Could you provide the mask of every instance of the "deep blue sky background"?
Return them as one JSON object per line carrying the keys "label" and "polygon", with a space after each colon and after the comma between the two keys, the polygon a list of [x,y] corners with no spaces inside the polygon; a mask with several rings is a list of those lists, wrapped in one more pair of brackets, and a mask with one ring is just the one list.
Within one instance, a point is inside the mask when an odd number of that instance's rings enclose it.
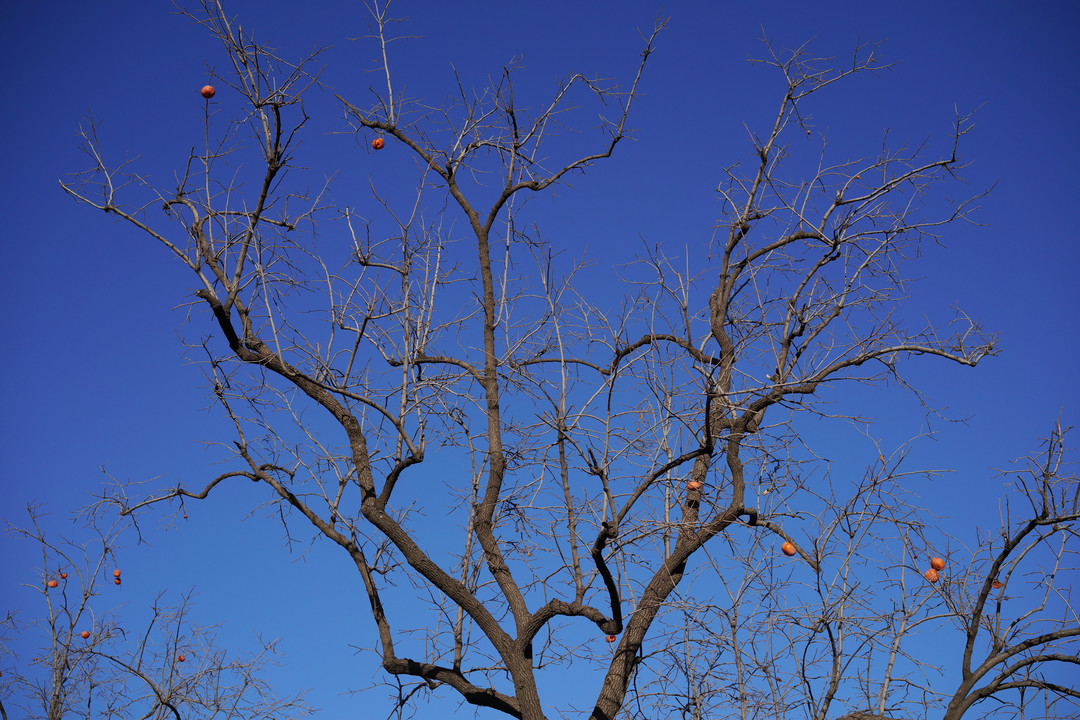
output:
{"label": "deep blue sky background", "polygon": [[[588,247],[605,267],[631,259],[642,241],[677,247],[707,242],[720,205],[714,193],[724,167],[749,155],[745,126],[766,132],[782,90],[775,72],[745,60],[762,54],[762,29],[777,48],[811,44],[817,55],[848,57],[857,41],[885,41],[880,54],[896,64],[890,71],[840,86],[814,108],[818,127],[842,156],[873,154],[886,127],[896,137],[945,146],[955,108],[980,111],[963,147],[971,193],[997,186],[976,216],[982,227],[956,227],[914,267],[916,308],[963,307],[1001,335],[1001,354],[973,370],[915,360],[908,374],[961,424],[935,422],[939,438],[918,444],[916,465],[956,470],[927,490],[927,501],[944,517],[960,518],[956,537],[972,541],[968,522],[984,515],[992,525],[1001,483],[990,470],[1032,451],[1061,411],[1067,424],[1077,418],[1077,198],[1080,13],[1072,2],[864,2],[667,2],[662,12],[672,17],[642,82],[643,97],[632,118],[637,142],[620,145],[615,157],[539,204],[545,236]],[[164,181],[202,137],[204,63],[225,67],[214,40],[157,1],[10,3],[2,12],[0,44],[9,89],[0,123],[3,139],[2,366],[5,388],[0,517],[20,524],[27,502],[41,502],[57,526],[103,482],[100,465],[120,479],[197,480],[217,471],[199,440],[225,437],[197,368],[183,361],[178,333],[189,283],[160,248],[67,198],[56,181],[86,164],[78,149],[77,128],[91,110],[113,159],[141,153],[140,167]],[[372,667],[349,648],[373,642],[360,585],[343,559],[317,548],[304,556],[284,552],[274,521],[247,515],[249,487],[229,488],[215,505],[189,509],[190,521],[163,534],[151,531],[152,547],[129,549],[122,600],[134,608],[160,591],[199,590],[198,621],[227,624],[223,639],[241,644],[255,632],[284,638],[287,683],[315,688],[309,699],[325,709],[358,712],[358,699],[338,693],[366,686]],[[449,86],[451,66],[477,87],[515,55],[524,56],[523,82],[538,103],[554,80],[574,70],[631,80],[644,31],[661,9],[660,2],[425,2],[400,3],[416,39],[398,45],[392,61],[412,94],[438,102]],[[325,83],[364,102],[373,47],[348,41],[367,30],[359,2],[244,1],[229,4],[244,24],[290,57],[327,44]],[[366,202],[365,174],[383,172],[395,161],[358,148],[352,155],[333,151],[339,116],[316,116],[308,140],[327,173],[341,170],[340,198]],[[881,418],[874,432],[890,449],[928,427],[918,403],[885,390],[866,393],[848,410]],[[0,612],[20,607],[27,619],[38,613],[33,550],[0,536]],[[873,457],[869,444],[853,433],[820,437],[821,454],[858,468]]]}

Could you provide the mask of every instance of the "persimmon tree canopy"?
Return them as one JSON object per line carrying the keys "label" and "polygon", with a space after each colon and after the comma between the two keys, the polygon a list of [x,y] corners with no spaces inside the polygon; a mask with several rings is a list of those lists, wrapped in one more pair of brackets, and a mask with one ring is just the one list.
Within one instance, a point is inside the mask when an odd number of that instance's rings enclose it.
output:
{"label": "persimmon tree canopy", "polygon": [[[185,310],[186,357],[201,364],[218,421],[206,421],[213,464],[148,484],[117,482],[102,495],[93,517],[118,513],[144,532],[163,516],[179,523],[224,501],[269,510],[293,549],[338,554],[358,595],[343,614],[378,665],[395,713],[428,701],[463,703],[511,717],[835,717],[852,712],[880,718],[1030,713],[1033,696],[1055,712],[1077,696],[1056,674],[1076,660],[1076,624],[1059,567],[1069,567],[1077,506],[1060,423],[1002,501],[1007,509],[967,550],[949,536],[961,529],[935,519],[917,493],[932,487],[911,443],[882,440],[862,416],[882,388],[910,392],[902,402],[924,404],[922,368],[970,372],[999,350],[970,307],[957,308],[914,283],[924,253],[973,230],[989,184],[964,184],[976,117],[960,109],[923,142],[889,122],[838,137],[827,128],[863,117],[855,101],[869,83],[888,82],[879,46],[849,42],[841,59],[821,57],[817,45],[760,44],[753,92],[728,93],[722,111],[705,102],[706,87],[672,107],[657,134],[654,94],[673,80],[656,66],[669,47],[667,18],[643,24],[618,66],[538,69],[518,57],[479,72],[443,71],[401,59],[423,51],[399,4],[372,3],[356,73],[339,75],[330,50],[300,53],[210,0],[186,13],[217,44],[207,68],[185,91],[201,120],[183,127],[184,149],[167,174],[142,168],[143,159],[118,152],[107,123],[83,125],[86,170],[62,180],[65,192],[156,247],[162,285]],[[718,127],[738,114],[743,147],[710,164],[708,183],[696,189],[683,174],[634,163],[644,145],[690,146],[697,157],[712,157],[714,132],[695,131],[706,104]],[[654,187],[648,214],[667,217],[660,233],[628,228],[641,207],[609,212],[645,186]],[[828,434],[853,428],[867,437],[836,466]],[[682,196],[699,192],[710,219],[689,226]],[[1016,621],[1006,601],[1023,576],[1031,594]],[[949,642],[954,665],[940,667],[940,646]],[[765,108],[758,88],[773,89]]]}

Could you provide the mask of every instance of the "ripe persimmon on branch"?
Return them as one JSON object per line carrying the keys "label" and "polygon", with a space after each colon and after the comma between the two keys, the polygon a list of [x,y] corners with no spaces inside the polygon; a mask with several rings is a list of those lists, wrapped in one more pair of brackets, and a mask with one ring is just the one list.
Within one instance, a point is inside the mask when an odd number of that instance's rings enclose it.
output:
{"label": "ripe persimmon on branch", "polygon": [[[655,247],[601,288],[578,280],[585,259],[565,265],[518,198],[550,191],[613,155],[630,129],[666,21],[643,33],[643,50],[625,86],[577,72],[556,84],[547,99],[524,98],[511,62],[481,91],[454,76],[452,98],[436,109],[407,95],[386,49],[396,36],[390,2],[370,4],[380,80],[370,101],[334,92],[360,147],[414,158],[418,185],[404,197],[373,178],[372,197],[337,205],[328,188],[307,194],[299,138],[317,104],[318,52],[296,63],[255,42],[215,1],[192,15],[221,41],[231,71],[214,79],[239,99],[238,122],[218,138],[207,121],[204,150],[190,154],[175,186],[159,186],[104,159],[93,125],[83,133],[92,168],[62,185],[78,201],[118,217],[160,244],[193,273],[193,315],[209,383],[231,430],[228,469],[194,486],[182,484],[135,498],[124,487],[101,500],[129,516],[163,503],[208,502],[222,484],[246,478],[253,504],[275,503],[289,533],[313,533],[346,554],[364,584],[378,662],[396,685],[397,711],[428,696],[449,696],[523,720],[553,717],[834,717],[850,709],[918,716],[947,706],[956,719],[977,701],[1020,686],[1003,681],[984,693],[964,685],[952,696],[932,687],[930,661],[907,661],[914,633],[974,611],[952,599],[955,575],[932,585],[923,579],[933,534],[903,483],[916,472],[881,455],[855,484],[816,482],[812,448],[801,447],[802,418],[823,414],[817,403],[842,383],[900,381],[904,359],[920,355],[970,367],[996,352],[996,340],[961,311],[950,324],[912,328],[901,311],[909,259],[971,214],[981,196],[944,207],[939,194],[962,171],[961,140],[972,128],[970,116],[957,116],[943,153],[888,144],[860,159],[834,159],[810,130],[811,112],[850,77],[880,69],[873,47],[860,47],[847,67],[799,52],[767,52],[780,88],[776,119],[721,180],[718,232],[676,258]],[[563,152],[555,128],[581,118],[584,106],[604,117],[585,152]],[[546,696],[573,663],[587,663],[597,678],[587,697]],[[259,151],[248,156],[227,141],[245,119]],[[417,592],[430,600],[430,615],[407,617],[395,610]],[[808,143],[822,159],[809,165],[798,160]],[[968,637],[984,622],[970,614]],[[1057,686],[1023,686],[1062,695]]]}

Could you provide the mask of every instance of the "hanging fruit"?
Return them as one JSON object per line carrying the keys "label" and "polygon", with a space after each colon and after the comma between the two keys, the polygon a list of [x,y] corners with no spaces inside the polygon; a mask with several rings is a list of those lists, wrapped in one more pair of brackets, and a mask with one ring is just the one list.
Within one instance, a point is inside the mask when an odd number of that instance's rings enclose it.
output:
{"label": "hanging fruit", "polygon": [[790,557],[795,555],[797,551],[795,546],[790,542],[784,542],[781,546],[781,550],[785,555]]}
{"label": "hanging fruit", "polygon": [[83,631],[80,633],[80,637],[84,639],[88,639],[90,637],[90,633],[87,631]]}
{"label": "hanging fruit", "polygon": [[66,579],[68,576],[69,575],[65,572],[61,572],[59,575],[60,579]]}
{"label": "hanging fruit", "polygon": [[59,584],[57,580],[49,580],[46,585],[50,588],[56,588]]}
{"label": "hanging fruit", "polygon": [[699,490],[703,488],[703,483],[699,481],[689,481],[686,486],[691,490]]}
{"label": "hanging fruit", "polygon": [[992,583],[992,588],[995,589],[1000,589],[1004,587],[1004,583],[1000,581],[995,579]]}
{"label": "hanging fruit", "polygon": [[935,570],[940,571],[944,569],[946,564],[945,560],[939,557],[933,557],[930,562],[931,567]]}
{"label": "hanging fruit", "polygon": [[201,88],[200,93],[205,99],[210,99],[215,96],[216,92],[215,88],[211,85],[207,84]]}
{"label": "hanging fruit", "polygon": [[376,150],[384,149],[385,144],[384,138],[379,137],[372,140],[372,148]]}
{"label": "hanging fruit", "polygon": [[121,576],[121,572],[118,568],[113,571],[113,576],[114,578],[118,578]]}
{"label": "hanging fruit", "polygon": [[115,578],[114,579],[114,584],[117,585],[121,585],[122,581],[121,578],[117,577]]}
{"label": "hanging fruit", "polygon": [[613,635],[608,635],[605,640],[609,643],[615,643],[617,639],[617,636]]}
{"label": "hanging fruit", "polygon": [[180,654],[179,656],[178,654],[177,661],[179,662],[183,662],[186,660],[186,656],[184,654]]}
{"label": "hanging fruit", "polygon": [[940,577],[938,572],[935,568],[930,568],[924,573],[924,577],[931,583],[936,583]]}

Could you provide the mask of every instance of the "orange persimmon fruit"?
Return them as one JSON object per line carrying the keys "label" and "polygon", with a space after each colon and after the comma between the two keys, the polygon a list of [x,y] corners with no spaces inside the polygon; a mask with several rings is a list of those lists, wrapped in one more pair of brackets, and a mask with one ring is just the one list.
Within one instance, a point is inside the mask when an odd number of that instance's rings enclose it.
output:
{"label": "orange persimmon fruit", "polygon": [[790,557],[795,555],[797,551],[795,546],[790,542],[784,542],[781,546],[781,550],[785,555]]}
{"label": "orange persimmon fruit", "polygon": [[924,573],[924,577],[931,583],[936,583],[940,577],[938,572],[935,568],[930,568]]}
{"label": "orange persimmon fruit", "polygon": [[617,636],[613,635],[607,635],[606,639],[608,643],[612,643],[616,642],[617,638]]}
{"label": "orange persimmon fruit", "polygon": [[113,571],[113,576],[114,578],[118,578],[121,576],[121,572],[118,568]]}
{"label": "orange persimmon fruit", "polygon": [[689,481],[686,486],[691,490],[699,490],[703,487],[703,483],[699,481]]}
{"label": "orange persimmon fruit", "polygon": [[90,637],[90,633],[87,631],[83,631],[80,633],[80,637],[84,639],[88,639]]}
{"label": "orange persimmon fruit", "polygon": [[936,571],[940,571],[944,569],[946,564],[945,560],[939,557],[933,557],[930,562],[931,567]]}
{"label": "orange persimmon fruit", "polygon": [[385,142],[383,138],[379,137],[372,140],[372,149],[379,150],[385,147]]}
{"label": "orange persimmon fruit", "polygon": [[201,88],[200,93],[205,99],[210,99],[215,96],[216,92],[215,88],[211,85],[207,84]]}
{"label": "orange persimmon fruit", "polygon": [[65,572],[61,572],[59,575],[60,579],[66,579],[68,576],[69,575]]}
{"label": "orange persimmon fruit", "polygon": [[57,580],[49,580],[46,585],[50,588],[56,588],[59,584]]}

